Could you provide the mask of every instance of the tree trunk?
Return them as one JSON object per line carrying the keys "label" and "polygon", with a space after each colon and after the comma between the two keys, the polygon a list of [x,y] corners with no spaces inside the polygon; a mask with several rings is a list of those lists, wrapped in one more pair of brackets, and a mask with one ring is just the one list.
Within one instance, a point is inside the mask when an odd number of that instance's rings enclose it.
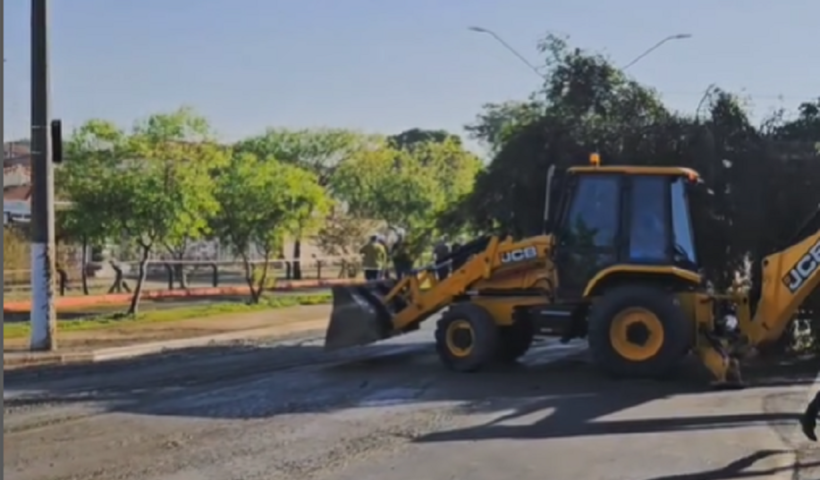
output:
{"label": "tree trunk", "polygon": [[242,254],[243,264],[244,269],[245,279],[250,291],[250,298],[249,303],[254,304],[258,303],[260,296],[255,287],[256,283],[254,277],[254,265],[250,261],[247,255]]}
{"label": "tree trunk", "polygon": [[184,260],[188,245],[188,241],[184,240],[181,244],[164,244],[164,247],[171,256],[175,263],[170,265],[173,275],[173,280],[176,281],[181,289],[188,289],[187,274],[184,264],[175,262],[181,262]]}
{"label": "tree trunk", "polygon": [[84,295],[89,295],[88,280],[88,252],[89,248],[87,239],[83,239],[82,243],[81,264],[81,280],[82,290]]}
{"label": "tree trunk", "polygon": [[138,275],[137,282],[131,301],[127,315],[137,315],[139,303],[144,284],[147,274],[147,266],[151,247],[142,246],[142,252],[138,266]]}
{"label": "tree trunk", "polygon": [[[180,263],[175,263],[173,267],[174,271],[174,275],[181,289],[188,289],[187,276],[187,272],[184,264]],[[175,260],[182,261],[184,256],[184,252],[178,256],[175,256]]]}
{"label": "tree trunk", "polygon": [[264,261],[261,273],[258,282],[257,289],[254,295],[254,303],[259,303],[261,297],[264,292],[266,286],[266,282],[269,269],[270,261],[270,252],[266,251],[264,255]]}
{"label": "tree trunk", "polygon": [[297,237],[293,245],[292,280],[302,280],[301,262],[300,264],[301,252],[301,240]]}

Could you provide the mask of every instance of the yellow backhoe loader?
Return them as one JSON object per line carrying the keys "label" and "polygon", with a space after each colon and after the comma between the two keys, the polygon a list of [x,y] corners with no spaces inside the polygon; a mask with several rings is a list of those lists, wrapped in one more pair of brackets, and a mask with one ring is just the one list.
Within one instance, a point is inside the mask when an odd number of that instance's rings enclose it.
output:
{"label": "yellow backhoe loader", "polygon": [[[590,166],[568,168],[559,188],[553,187],[554,168],[548,172],[544,235],[516,241],[509,237],[485,236],[465,245],[443,260],[459,266],[450,276],[438,282],[433,265],[403,279],[333,288],[334,304],[324,346],[330,350],[366,344],[418,329],[422,322],[443,310],[434,336],[438,353],[444,364],[457,371],[475,371],[490,363],[512,361],[525,354],[535,336],[558,336],[565,340],[586,337],[595,365],[611,374],[628,377],[655,377],[667,374],[685,357],[694,352],[713,375],[717,385],[740,385],[739,361],[754,347],[779,339],[802,303],[820,283],[820,207],[792,245],[763,259],[759,299],[753,309],[748,292],[710,293],[698,267],[688,193],[700,182],[696,171],[675,167],[602,166],[594,154]],[[722,315],[729,308],[736,314],[736,327],[729,326]]]}

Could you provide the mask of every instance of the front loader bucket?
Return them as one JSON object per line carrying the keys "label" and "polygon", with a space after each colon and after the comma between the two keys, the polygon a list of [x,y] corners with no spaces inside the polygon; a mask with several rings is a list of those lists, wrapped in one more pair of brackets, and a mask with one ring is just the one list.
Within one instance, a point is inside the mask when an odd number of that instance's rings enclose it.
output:
{"label": "front loader bucket", "polygon": [[333,306],[325,340],[325,350],[330,351],[373,343],[389,337],[392,329],[392,316],[377,292],[365,286],[332,286]]}

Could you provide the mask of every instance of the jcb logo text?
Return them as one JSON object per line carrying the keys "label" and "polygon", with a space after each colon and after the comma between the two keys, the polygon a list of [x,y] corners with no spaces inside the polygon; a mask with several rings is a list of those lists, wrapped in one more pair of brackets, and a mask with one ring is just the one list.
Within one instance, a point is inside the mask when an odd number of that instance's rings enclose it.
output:
{"label": "jcb logo text", "polygon": [[535,258],[537,257],[537,252],[536,248],[531,246],[525,248],[504,252],[501,257],[501,263],[505,264],[523,261]]}
{"label": "jcb logo text", "polygon": [[794,266],[783,279],[783,283],[788,287],[791,293],[794,293],[803,286],[806,281],[820,268],[820,240],[818,240],[809,250]]}

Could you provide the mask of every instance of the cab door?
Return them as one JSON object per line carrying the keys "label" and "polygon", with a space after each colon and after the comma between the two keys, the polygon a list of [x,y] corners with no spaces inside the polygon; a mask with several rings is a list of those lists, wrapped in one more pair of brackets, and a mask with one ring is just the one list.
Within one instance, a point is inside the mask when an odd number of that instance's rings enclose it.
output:
{"label": "cab door", "polygon": [[657,175],[629,176],[629,184],[626,193],[628,207],[626,218],[628,229],[627,241],[628,249],[623,263],[643,265],[672,265],[672,230],[670,196],[671,177]]}
{"label": "cab door", "polygon": [[601,270],[616,263],[621,247],[623,188],[624,176],[609,174],[584,174],[571,178],[556,233],[558,242],[555,257],[559,278],[558,297],[563,301],[571,302],[580,299],[589,281]]}

